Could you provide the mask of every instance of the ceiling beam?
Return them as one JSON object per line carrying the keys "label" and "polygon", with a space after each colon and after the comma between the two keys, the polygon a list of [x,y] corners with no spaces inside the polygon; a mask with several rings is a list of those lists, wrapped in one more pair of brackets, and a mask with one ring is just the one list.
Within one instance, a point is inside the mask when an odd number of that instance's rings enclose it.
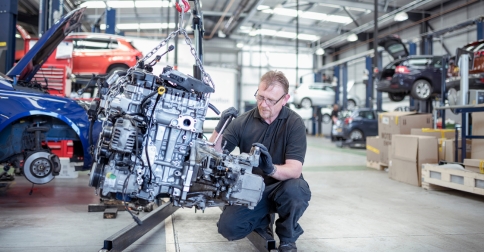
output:
{"label": "ceiling beam", "polygon": [[356,19],[346,7],[343,7],[343,9],[352,20],[357,27],[360,26]]}
{"label": "ceiling beam", "polygon": [[[399,12],[407,12],[417,8],[425,4],[432,2],[434,0],[415,0],[393,11],[383,15],[378,18],[378,24],[384,24],[388,22],[393,22],[393,17]],[[347,37],[351,32],[357,34],[365,31],[370,29],[374,27],[374,20],[355,28],[350,31],[333,38],[320,44],[323,49],[345,41]]]}

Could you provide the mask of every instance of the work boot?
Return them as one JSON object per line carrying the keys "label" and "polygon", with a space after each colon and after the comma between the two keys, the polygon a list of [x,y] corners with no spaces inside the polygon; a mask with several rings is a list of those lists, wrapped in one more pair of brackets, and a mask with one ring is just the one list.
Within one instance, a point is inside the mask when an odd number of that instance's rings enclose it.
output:
{"label": "work boot", "polygon": [[297,252],[297,250],[296,243],[294,242],[291,243],[282,241],[281,242],[278,249],[279,252]]}

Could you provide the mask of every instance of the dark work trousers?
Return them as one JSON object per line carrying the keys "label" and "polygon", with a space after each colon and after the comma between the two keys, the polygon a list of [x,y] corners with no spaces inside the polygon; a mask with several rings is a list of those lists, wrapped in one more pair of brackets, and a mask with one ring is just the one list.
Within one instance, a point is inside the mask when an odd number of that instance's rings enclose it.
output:
{"label": "dark work trousers", "polygon": [[244,206],[225,206],[218,223],[218,232],[229,240],[236,240],[244,238],[256,228],[266,229],[270,222],[270,213],[278,213],[279,217],[276,222],[276,233],[283,242],[295,242],[304,231],[298,223],[298,221],[308,206],[311,196],[310,188],[304,179],[300,178],[297,179],[290,179],[266,186],[261,200],[253,210],[249,209]]}

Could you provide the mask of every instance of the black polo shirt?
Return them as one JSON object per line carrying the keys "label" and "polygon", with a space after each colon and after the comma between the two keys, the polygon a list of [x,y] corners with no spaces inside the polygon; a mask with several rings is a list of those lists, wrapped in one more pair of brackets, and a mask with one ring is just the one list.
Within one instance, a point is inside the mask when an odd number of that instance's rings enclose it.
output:
{"label": "black polo shirt", "polygon": [[[303,121],[301,117],[289,108],[283,106],[277,118],[269,125],[260,115],[257,107],[241,115],[232,121],[223,133],[222,147],[225,145],[225,149],[231,152],[237,147],[244,153],[249,153],[253,143],[262,143],[267,147],[272,158],[274,164],[285,164],[285,159],[293,159],[304,163],[307,145],[306,138],[306,129]],[[271,177],[263,175],[262,171],[258,168],[254,168],[252,172],[263,176],[267,186],[279,181]]]}

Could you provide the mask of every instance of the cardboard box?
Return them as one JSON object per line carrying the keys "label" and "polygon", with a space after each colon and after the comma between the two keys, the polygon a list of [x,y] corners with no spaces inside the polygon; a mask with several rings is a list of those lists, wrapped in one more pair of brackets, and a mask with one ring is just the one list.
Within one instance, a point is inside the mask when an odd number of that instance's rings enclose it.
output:
{"label": "cardboard box", "polygon": [[379,137],[391,142],[393,134],[410,134],[412,128],[432,128],[432,114],[417,114],[414,112],[396,112],[387,112],[379,114],[379,118],[378,127]]}
{"label": "cardboard box", "polygon": [[380,140],[378,136],[374,137],[367,137],[366,140],[366,145],[367,161],[376,162],[380,162]]}
{"label": "cardboard box", "polygon": [[430,136],[436,137],[437,139],[441,138],[450,139],[454,139],[455,137],[455,129],[442,129],[424,128],[415,128],[411,129],[411,135],[415,135]]}
{"label": "cardboard box", "polygon": [[[472,114],[472,129],[471,134],[475,136],[484,136],[484,112],[475,112],[473,113]],[[484,139],[473,139],[472,143],[471,158],[474,159],[484,159]]]}
{"label": "cardboard box", "polygon": [[380,138],[380,162],[383,166],[384,165],[388,166],[389,162],[389,151],[391,147],[391,141]]}
{"label": "cardboard box", "polygon": [[412,129],[411,130],[411,135],[415,135],[430,136],[434,137],[438,139],[438,159],[441,160],[445,160],[445,151],[443,147],[443,144],[446,139],[454,139],[455,137],[455,129],[444,129],[422,128],[414,128]]}
{"label": "cardboard box", "polygon": [[479,173],[484,173],[484,160],[480,159],[464,159],[464,163],[465,169],[471,171]]}
{"label": "cardboard box", "polygon": [[445,148],[444,144],[447,139],[443,138],[438,138],[438,158],[439,162],[441,160],[445,160]]}
{"label": "cardboard box", "polygon": [[[444,160],[448,162],[456,162],[454,156],[455,158],[455,139],[448,139],[444,141],[442,145],[442,149],[444,150]],[[469,139],[466,139],[466,157],[464,158],[471,158],[472,142],[473,140]],[[457,162],[461,162],[461,150],[458,150],[458,157]],[[460,138],[458,141],[458,147],[460,148],[462,144]],[[439,158],[439,160],[443,160],[440,157]]]}
{"label": "cardboard box", "polygon": [[437,139],[433,137],[413,135],[393,135],[390,153],[389,170],[389,177],[394,180],[417,186],[421,186],[421,168],[423,163],[438,163],[438,156]]}

